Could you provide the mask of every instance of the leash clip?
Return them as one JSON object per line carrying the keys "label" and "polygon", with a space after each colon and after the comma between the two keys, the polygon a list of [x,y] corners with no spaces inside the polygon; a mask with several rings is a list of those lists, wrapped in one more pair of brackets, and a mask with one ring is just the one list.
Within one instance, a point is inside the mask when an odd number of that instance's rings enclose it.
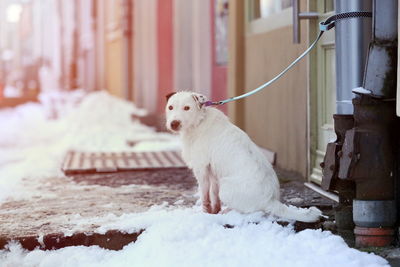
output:
{"label": "leash clip", "polygon": [[203,102],[202,105],[206,106],[206,107],[214,105],[220,105],[224,104],[223,101],[214,102],[210,101],[205,101],[207,102]]}
{"label": "leash clip", "polygon": [[207,102],[203,102],[202,105],[204,105],[206,107],[210,106],[215,105],[215,103],[211,101],[205,101]]}
{"label": "leash clip", "polygon": [[334,27],[335,26],[335,22],[334,20],[326,24],[325,23],[324,21],[323,21],[319,23],[319,27],[320,31],[328,31]]}

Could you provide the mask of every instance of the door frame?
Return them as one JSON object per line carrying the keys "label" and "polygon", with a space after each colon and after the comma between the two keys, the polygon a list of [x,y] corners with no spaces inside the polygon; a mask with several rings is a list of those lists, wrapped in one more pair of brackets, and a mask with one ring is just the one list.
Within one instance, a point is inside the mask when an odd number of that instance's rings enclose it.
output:
{"label": "door frame", "polygon": [[[334,39],[335,32],[333,28],[332,30],[325,32],[315,49],[310,52],[308,59],[308,88],[307,95],[308,93],[307,102],[308,109],[307,122],[308,126],[307,143],[308,150],[307,157],[307,178],[308,182],[313,182],[319,184],[322,182],[322,171],[319,165],[316,164],[316,155],[313,153],[318,153],[319,129],[321,122],[322,116],[325,116],[325,105],[322,113],[319,112],[319,105],[323,100],[320,98],[325,97],[325,90],[322,90],[323,86],[321,83],[326,77],[318,77],[318,66],[322,66],[326,62],[317,55],[323,53],[323,48],[319,45],[325,41],[323,40]],[[323,2],[312,1],[308,1],[308,8],[312,11],[316,10],[320,14],[324,14],[319,16],[318,20],[309,20],[309,29],[308,42],[310,43],[314,41],[319,32],[318,23],[329,16],[334,14],[334,10],[329,12],[324,12],[324,4],[320,4]]]}

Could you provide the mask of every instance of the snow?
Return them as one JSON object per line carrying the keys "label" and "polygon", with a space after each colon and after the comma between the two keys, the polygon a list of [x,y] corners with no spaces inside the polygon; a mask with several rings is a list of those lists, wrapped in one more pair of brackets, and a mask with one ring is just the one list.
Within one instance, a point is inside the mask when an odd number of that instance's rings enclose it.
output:
{"label": "snow", "polygon": [[368,90],[362,87],[358,87],[353,89],[352,90],[353,93],[366,94],[371,94],[371,91]]}
{"label": "snow", "polygon": [[[41,178],[63,176],[60,166],[68,150],[99,151],[146,151],[179,149],[180,145],[177,137],[166,133],[157,133],[154,129],[136,122],[132,122],[131,113],[140,116],[147,114],[145,110],[139,109],[131,103],[110,95],[103,91],[87,94],[82,91],[77,91],[73,93],[49,93],[40,95],[40,103],[29,103],[13,109],[0,110],[0,121],[2,126],[0,133],[0,202],[12,197],[15,199],[31,197],[32,192],[24,189],[23,185]],[[138,142],[134,147],[128,146],[127,140]],[[29,181],[22,183],[23,179],[29,179]]]}
{"label": "snow", "polygon": [[69,247],[52,251],[35,250],[31,252],[23,250],[19,244],[10,244],[6,250],[0,251],[0,266],[56,266],[62,262],[62,266],[175,266],[276,266],[356,266],[389,266],[385,260],[375,255],[361,252],[348,247],[341,238],[326,231],[314,230],[306,230],[295,234],[291,225],[284,227],[259,213],[244,215],[234,212],[222,215],[212,215],[201,212],[199,207],[189,209],[161,206],[144,213],[136,214],[126,214],[116,218],[114,223],[102,226],[99,232],[117,228],[129,232],[133,232],[139,229],[147,229],[139,237],[137,241],[126,246],[120,251],[111,251],[94,246],[90,247]]}
{"label": "snow", "polygon": [[[200,206],[189,208],[179,207],[180,203],[178,200],[173,206],[163,205],[154,207],[144,213],[129,213],[119,216],[112,214],[99,218],[86,219],[78,215],[74,219],[78,230],[80,225],[92,223],[99,226],[95,232],[102,233],[115,229],[130,233],[145,229],[136,242],[128,245],[119,251],[111,251],[94,246],[90,247],[67,247],[59,250],[45,251],[40,250],[26,251],[17,243],[8,244],[7,248],[0,251],[0,267],[19,266],[120,266],[314,266],[389,266],[383,258],[349,248],[341,238],[326,231],[308,230],[296,233],[291,225],[284,227],[260,213],[246,215],[235,212],[213,215],[203,213]],[[137,108],[131,103],[123,101],[104,92],[87,94],[82,91],[71,93],[48,93],[40,96],[41,103],[31,103],[12,109],[0,110],[0,120],[2,127],[0,133],[0,201],[31,197],[32,193],[28,185],[40,183],[46,177],[63,177],[60,167],[66,152],[72,149],[91,151],[108,151],[129,150],[133,151],[175,149],[180,147],[177,137],[168,134],[155,132],[152,128],[131,121],[131,114],[144,115],[145,111]],[[128,147],[126,140],[140,142],[135,147]],[[43,234],[39,233],[39,241],[43,242]]]}

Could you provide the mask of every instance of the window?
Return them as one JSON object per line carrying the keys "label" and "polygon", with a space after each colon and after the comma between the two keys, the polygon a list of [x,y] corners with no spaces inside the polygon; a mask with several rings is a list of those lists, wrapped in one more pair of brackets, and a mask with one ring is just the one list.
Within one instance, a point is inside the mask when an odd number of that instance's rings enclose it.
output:
{"label": "window", "polygon": [[266,18],[272,15],[273,14],[281,13],[283,10],[288,8],[292,6],[291,0],[250,0],[252,6],[251,13],[251,18],[253,19]]}
{"label": "window", "polygon": [[269,31],[278,28],[292,24],[292,0],[248,0],[247,3],[248,30],[249,33],[260,33]]}

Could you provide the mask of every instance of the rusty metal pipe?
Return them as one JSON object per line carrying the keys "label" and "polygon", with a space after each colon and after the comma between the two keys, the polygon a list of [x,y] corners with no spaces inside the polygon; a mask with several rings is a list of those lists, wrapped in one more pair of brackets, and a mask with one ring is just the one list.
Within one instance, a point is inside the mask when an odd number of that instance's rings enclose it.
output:
{"label": "rusty metal pipe", "polygon": [[[355,225],[356,245],[361,247],[374,245],[385,246],[390,244],[393,240],[393,228],[397,222],[396,192],[400,192],[400,190],[395,188],[400,171],[396,171],[396,166],[400,166],[400,142],[397,137],[400,132],[400,122],[396,116],[394,96],[396,95],[397,71],[397,0],[373,0],[373,37],[370,43],[363,81],[363,87],[368,90],[360,90],[356,92],[356,96],[352,101],[354,112],[354,126],[345,130],[334,129],[338,137],[335,143],[329,143],[323,166],[323,181],[322,186],[328,189],[338,191],[341,202],[337,211],[337,215],[349,219],[349,208],[353,203],[352,212]],[[339,126],[336,121],[341,119],[336,114],[335,128]],[[358,65],[359,61],[350,61],[351,65]],[[340,74],[338,84],[342,83]],[[340,35],[340,27],[336,33]],[[350,227],[348,223],[343,229]],[[357,31],[353,34],[360,35]],[[342,113],[338,107],[338,113]]]}
{"label": "rusty metal pipe", "polygon": [[339,196],[339,203],[335,209],[335,223],[338,234],[342,236],[348,245],[354,246],[354,236],[353,232],[354,226],[352,208],[352,202],[355,196],[355,181],[338,179],[339,160],[339,156],[345,137],[346,132],[354,127],[354,120],[353,115],[345,114],[333,114],[335,134],[336,132],[336,141],[328,144],[325,156],[324,161],[321,165],[323,172],[323,178],[321,186],[324,190],[328,190],[337,192]]}
{"label": "rusty metal pipe", "polygon": [[393,240],[393,228],[397,221],[397,215],[395,181],[395,169],[398,150],[397,134],[399,133],[399,121],[395,114],[395,102],[392,98],[396,95],[397,71],[397,0],[374,0],[373,5],[373,39],[370,43],[363,86],[367,91],[358,92],[356,97],[352,101],[354,109],[354,115],[355,123],[354,128],[346,132],[345,140],[340,155],[338,176],[342,179],[353,180],[356,185],[356,197],[353,201],[353,218],[355,225],[356,245],[360,247],[371,246],[388,246]]}

